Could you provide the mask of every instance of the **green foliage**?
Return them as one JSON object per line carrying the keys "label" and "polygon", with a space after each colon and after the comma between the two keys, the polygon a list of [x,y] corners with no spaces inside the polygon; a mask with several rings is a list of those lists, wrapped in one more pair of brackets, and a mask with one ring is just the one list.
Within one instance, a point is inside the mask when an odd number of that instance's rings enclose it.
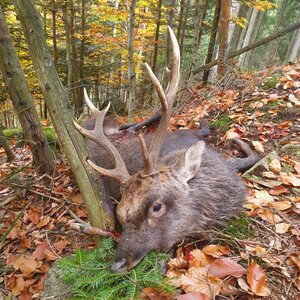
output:
{"label": "green foliage", "polygon": [[270,77],[266,77],[262,83],[261,82],[261,87],[265,90],[267,90],[273,88],[273,89],[276,88],[277,83],[279,83],[279,80],[282,75],[281,73],[276,73],[274,76]]}
{"label": "green foliage", "polygon": [[115,254],[115,245],[114,240],[110,239],[103,239],[100,248],[89,252],[79,250],[71,257],[63,259],[61,263],[62,272],[65,283],[70,284],[72,288],[73,299],[110,299],[114,300],[123,299],[140,299],[139,296],[143,288],[148,287],[154,287],[166,292],[170,292],[174,291],[174,287],[169,286],[164,279],[162,270],[164,262],[167,258],[167,254],[160,254],[153,252],[149,253],[134,269],[126,273],[113,273],[110,271]]}
{"label": "green foliage", "polygon": [[233,237],[240,238],[246,238],[254,235],[253,230],[253,228],[252,230],[250,219],[248,218],[243,214],[240,215],[240,216],[233,219],[228,222],[227,225],[223,231],[223,233],[224,233]]}
{"label": "green foliage", "polygon": [[216,120],[212,122],[210,122],[209,126],[212,127],[219,128],[225,131],[229,130],[230,127],[233,123],[232,119],[227,115],[229,114],[221,114]]}

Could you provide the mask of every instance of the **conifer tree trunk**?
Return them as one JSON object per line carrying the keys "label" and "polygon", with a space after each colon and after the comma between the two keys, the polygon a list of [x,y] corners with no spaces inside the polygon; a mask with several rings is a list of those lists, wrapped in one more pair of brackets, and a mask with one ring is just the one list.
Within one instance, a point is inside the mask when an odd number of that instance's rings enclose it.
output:
{"label": "conifer tree trunk", "polygon": [[66,156],[69,162],[78,184],[85,202],[91,224],[103,229],[108,229],[113,227],[113,220],[104,210],[102,206],[102,196],[101,191],[95,180],[95,174],[87,162],[88,154],[87,148],[83,138],[77,131],[74,126],[72,112],[70,106],[67,92],[60,81],[43,33],[38,14],[31,1],[25,0],[12,0],[16,10],[18,18],[22,24],[37,77],[48,106],[50,114],[58,136],[62,149]]}
{"label": "conifer tree trunk", "polygon": [[219,79],[223,77],[225,73],[226,69],[226,65],[225,64],[227,57],[228,34],[229,29],[230,13],[231,1],[229,0],[223,0],[221,4],[219,32],[219,41],[218,62],[218,67],[217,71],[218,77]]}
{"label": "conifer tree trunk", "polygon": [[41,126],[36,109],[23,72],[20,66],[18,57],[15,49],[7,26],[5,20],[3,12],[0,7],[0,69],[3,78],[8,88],[8,91],[13,104],[14,109],[17,114],[23,130],[26,142],[29,146],[31,150],[33,158],[33,165],[39,169],[39,172],[52,174],[54,169],[55,164],[53,155]]}
{"label": "conifer tree trunk", "polygon": [[134,62],[134,36],[135,18],[135,14],[136,0],[131,0],[130,11],[129,29],[128,34],[128,73],[129,91],[128,108],[128,112],[129,122],[131,122],[134,113],[136,97],[135,93],[136,85],[136,78]]}
{"label": "conifer tree trunk", "polygon": [[[210,39],[208,47],[207,55],[205,63],[206,64],[210,63],[212,59],[214,51],[214,49],[219,21],[221,5],[221,0],[216,0],[215,2],[215,6],[213,22],[211,32]],[[205,85],[208,81],[209,74],[210,70],[208,69],[204,71],[203,78],[203,82]]]}

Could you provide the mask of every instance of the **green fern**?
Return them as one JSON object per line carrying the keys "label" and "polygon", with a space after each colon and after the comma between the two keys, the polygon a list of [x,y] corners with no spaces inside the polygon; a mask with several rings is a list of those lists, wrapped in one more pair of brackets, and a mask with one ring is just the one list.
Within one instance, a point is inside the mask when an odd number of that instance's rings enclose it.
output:
{"label": "green fern", "polygon": [[115,242],[110,238],[102,241],[100,248],[89,252],[85,251],[77,250],[73,256],[63,259],[61,263],[64,281],[72,286],[72,299],[86,299],[117,300],[138,299],[143,288],[148,287],[156,288],[164,292],[169,293],[174,292],[174,288],[167,283],[163,276],[163,264],[168,257],[166,254],[151,252],[132,271],[125,273],[112,273],[110,270],[115,254]]}

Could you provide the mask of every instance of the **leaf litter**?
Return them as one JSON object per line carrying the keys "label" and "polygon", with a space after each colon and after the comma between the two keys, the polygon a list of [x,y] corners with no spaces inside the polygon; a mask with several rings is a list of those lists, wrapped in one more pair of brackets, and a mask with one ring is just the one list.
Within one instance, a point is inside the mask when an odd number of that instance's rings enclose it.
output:
{"label": "leaf litter", "polygon": [[[252,231],[251,236],[241,237],[218,231],[213,239],[206,243],[196,241],[179,247],[174,257],[168,263],[166,275],[173,284],[182,290],[182,294],[175,297],[180,300],[247,299],[298,300],[300,291],[300,165],[299,150],[291,151],[299,145],[300,97],[300,64],[268,69],[258,74],[248,73],[241,74],[239,80],[243,82],[243,90],[234,86],[217,90],[199,85],[192,88],[181,99],[193,99],[171,119],[170,129],[192,129],[197,127],[202,118],[208,118],[212,122],[217,120],[222,114],[226,114],[231,121],[229,127],[213,127],[211,136],[207,140],[208,144],[213,144],[226,156],[234,156],[239,152],[225,142],[232,137],[239,137],[252,144],[256,151],[264,156],[276,147],[279,152],[279,159],[274,159],[268,162],[267,170],[256,176],[244,178],[248,191],[244,211]],[[0,293],[0,297],[10,294],[21,299],[39,299],[47,273],[54,261],[73,252],[77,248],[94,248],[95,244],[91,237],[75,230],[69,225],[74,223],[74,214],[87,222],[87,214],[78,188],[68,165],[62,157],[57,158],[56,173],[52,178],[41,178],[30,166],[32,158],[29,150],[26,146],[21,149],[14,149],[16,161],[8,163],[1,160],[0,205],[0,262],[4,267],[0,269],[0,284],[4,285]],[[143,300],[176,299],[170,295],[162,295],[159,291],[150,288],[144,290]],[[275,88],[265,90],[261,83],[279,70],[282,74]],[[1,155],[5,152],[0,148]]]}

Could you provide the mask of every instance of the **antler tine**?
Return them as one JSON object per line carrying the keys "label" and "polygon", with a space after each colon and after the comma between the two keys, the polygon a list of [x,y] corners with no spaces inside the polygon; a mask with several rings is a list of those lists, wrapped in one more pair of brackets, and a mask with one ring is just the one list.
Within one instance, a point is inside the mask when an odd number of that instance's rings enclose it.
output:
{"label": "antler tine", "polygon": [[143,136],[142,134],[139,134],[139,138],[142,152],[142,155],[144,163],[144,167],[145,173],[149,173],[151,168],[151,163],[150,163],[148,150]]}
{"label": "antler tine", "polygon": [[161,103],[162,109],[161,119],[157,130],[152,139],[149,152],[149,160],[151,165],[149,169],[144,172],[151,172],[157,163],[162,145],[164,136],[167,130],[172,111],[173,104],[176,94],[179,82],[180,68],[180,52],[178,43],[174,33],[173,33],[172,29],[168,26],[170,36],[173,50],[173,58],[172,65],[171,78],[167,88],[167,92],[164,92],[162,87],[157,78],[154,74],[150,67],[146,64],[147,69],[150,77],[157,92],[159,99]]}
{"label": "antler tine", "polygon": [[103,131],[103,124],[104,118],[110,106],[110,102],[104,110],[100,111],[95,107],[89,98],[85,90],[84,91],[85,100],[88,106],[95,116],[96,120],[94,130],[89,130],[85,129],[78,124],[73,120],[74,125],[79,132],[88,138],[89,138],[95,142],[100,146],[106,150],[113,158],[115,162],[115,169],[106,169],[99,166],[94,163],[89,159],[88,162],[96,171],[102,175],[111,177],[116,179],[121,182],[125,182],[129,180],[130,176],[127,169],[125,164],[120,154],[116,148],[109,140],[105,135]]}

